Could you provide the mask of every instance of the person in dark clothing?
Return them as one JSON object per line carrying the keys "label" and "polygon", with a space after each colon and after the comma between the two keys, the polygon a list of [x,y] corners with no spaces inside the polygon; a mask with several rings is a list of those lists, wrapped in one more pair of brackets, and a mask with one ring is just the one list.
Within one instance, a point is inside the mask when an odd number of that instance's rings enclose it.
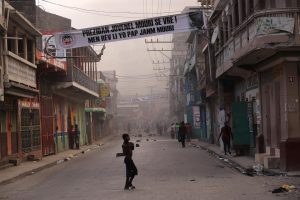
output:
{"label": "person in dark clothing", "polygon": [[69,148],[72,149],[74,148],[74,138],[75,132],[74,131],[74,127],[72,124],[69,131]]}
{"label": "person in dark clothing", "polygon": [[130,141],[130,138],[128,134],[123,134],[122,137],[124,141],[122,147],[124,157],[125,155],[124,162],[126,166],[126,181],[125,185],[124,190],[135,189],[135,186],[132,185],[132,182],[134,178],[138,173],[138,171],[132,159],[132,152],[134,149],[134,145],[132,142],[128,142]]}
{"label": "person in dark clothing", "polygon": [[182,144],[183,149],[185,146],[186,132],[186,127],[184,122],[182,121],[179,128],[179,133],[180,141]]}
{"label": "person in dark clothing", "polygon": [[80,136],[80,132],[77,124],[75,124],[75,132],[74,130],[75,141],[76,149],[79,149],[80,139],[79,141]]}
{"label": "person in dark clothing", "polygon": [[186,133],[187,141],[190,142],[191,142],[192,134],[192,127],[191,123],[187,122],[189,123],[186,123],[185,127],[186,125]]}
{"label": "person in dark clothing", "polygon": [[231,154],[230,147],[230,142],[232,138],[233,140],[233,135],[231,131],[231,129],[226,121],[224,124],[224,127],[221,128],[221,131],[219,135],[218,140],[218,142],[221,136],[222,138],[222,139],[224,147],[224,152],[226,156],[228,151],[229,154]]}

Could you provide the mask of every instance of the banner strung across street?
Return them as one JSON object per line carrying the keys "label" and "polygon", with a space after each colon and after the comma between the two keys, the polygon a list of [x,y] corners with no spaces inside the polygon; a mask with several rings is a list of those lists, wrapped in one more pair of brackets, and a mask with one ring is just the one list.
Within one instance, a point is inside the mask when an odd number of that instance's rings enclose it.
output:
{"label": "banner strung across street", "polygon": [[64,49],[81,47],[90,45],[97,44],[112,42],[116,41],[134,39],[151,36],[181,32],[186,32],[195,30],[201,28],[203,25],[203,15],[201,11],[196,12],[192,12],[183,14],[164,16],[157,17],[127,22],[83,29],[64,32],[61,32],[54,34],[55,41],[57,49]]}

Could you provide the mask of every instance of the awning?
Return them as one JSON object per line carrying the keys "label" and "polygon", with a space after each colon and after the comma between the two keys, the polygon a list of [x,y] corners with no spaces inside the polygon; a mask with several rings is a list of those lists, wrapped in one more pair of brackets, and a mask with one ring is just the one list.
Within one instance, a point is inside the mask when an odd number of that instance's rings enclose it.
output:
{"label": "awning", "polygon": [[97,83],[104,84],[105,84],[105,81],[103,79],[99,79],[98,78]]}
{"label": "awning", "polygon": [[106,113],[106,109],[104,108],[96,107],[98,108],[85,108],[85,112],[101,112]]}

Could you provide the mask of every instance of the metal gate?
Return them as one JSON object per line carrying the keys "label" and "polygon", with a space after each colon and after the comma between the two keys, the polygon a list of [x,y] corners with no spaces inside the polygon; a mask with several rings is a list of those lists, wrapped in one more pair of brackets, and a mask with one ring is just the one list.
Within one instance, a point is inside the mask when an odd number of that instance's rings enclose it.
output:
{"label": "metal gate", "polygon": [[41,119],[42,139],[42,145],[43,155],[47,155],[54,154],[55,152],[54,134],[54,130],[53,123],[54,125],[53,105],[53,101],[52,97],[43,96],[42,95],[40,99],[41,105]]}
{"label": "metal gate", "polygon": [[1,133],[0,137],[1,149],[1,156],[2,158],[7,156],[8,155],[7,152],[8,154],[7,149],[7,133],[5,132],[1,132],[0,135]]}
{"label": "metal gate", "polygon": [[248,154],[252,154],[253,150],[254,148],[255,150],[255,132],[253,128],[253,102],[234,102],[232,106],[232,121],[233,125],[232,129],[234,136],[233,144],[237,147],[243,148],[246,152],[244,153]]}
{"label": "metal gate", "polygon": [[41,149],[40,136],[40,128],[39,117],[40,117],[39,113],[39,109],[34,109],[30,110],[30,109],[25,107],[21,109],[21,131],[22,149],[23,153],[27,153]]}

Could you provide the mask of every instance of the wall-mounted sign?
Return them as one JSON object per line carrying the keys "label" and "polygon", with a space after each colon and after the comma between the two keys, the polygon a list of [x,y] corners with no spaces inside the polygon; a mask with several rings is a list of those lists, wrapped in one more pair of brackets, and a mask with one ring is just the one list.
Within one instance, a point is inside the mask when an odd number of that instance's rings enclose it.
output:
{"label": "wall-mounted sign", "polygon": [[40,107],[40,106],[39,102],[27,100],[19,100],[19,103],[20,107],[27,108],[32,108],[39,109]]}
{"label": "wall-mounted sign", "polygon": [[195,128],[200,128],[201,124],[200,117],[200,107],[198,106],[193,106],[193,117],[194,123],[193,123]]}
{"label": "wall-mounted sign", "polygon": [[261,17],[257,19],[256,26],[256,35],[264,35],[280,33],[286,32],[287,33],[293,33],[294,31],[294,27],[295,21],[293,17]]}
{"label": "wall-mounted sign", "polygon": [[110,89],[108,85],[102,84],[100,86],[100,96],[103,97],[109,97],[110,95]]}

